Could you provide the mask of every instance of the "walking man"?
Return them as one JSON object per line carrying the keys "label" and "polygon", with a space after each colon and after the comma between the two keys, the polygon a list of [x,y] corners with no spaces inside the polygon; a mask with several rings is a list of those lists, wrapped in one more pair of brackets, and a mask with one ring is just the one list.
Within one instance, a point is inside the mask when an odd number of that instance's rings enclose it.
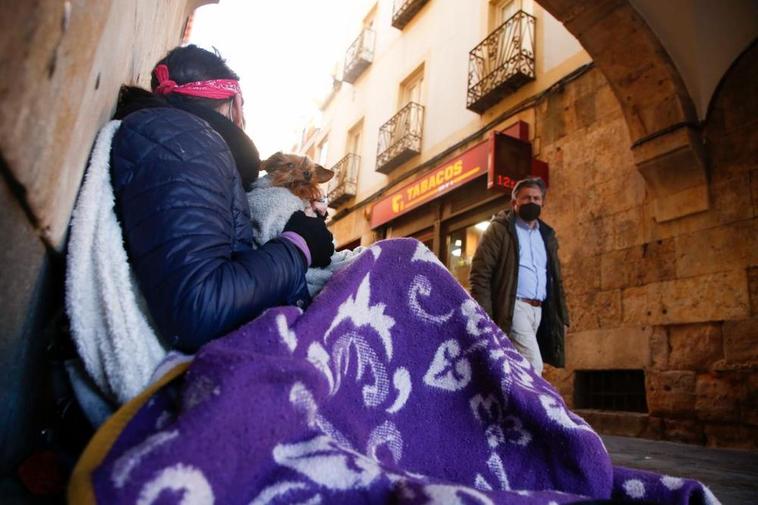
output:
{"label": "walking man", "polygon": [[565,364],[564,345],[565,328],[569,323],[557,254],[558,244],[554,230],[539,218],[546,194],[545,183],[539,178],[526,178],[516,184],[511,195],[511,209],[504,210],[494,216],[481,241],[473,258],[470,276],[471,294],[511,340],[519,352],[529,360],[538,374],[542,374],[543,362],[562,368]]}

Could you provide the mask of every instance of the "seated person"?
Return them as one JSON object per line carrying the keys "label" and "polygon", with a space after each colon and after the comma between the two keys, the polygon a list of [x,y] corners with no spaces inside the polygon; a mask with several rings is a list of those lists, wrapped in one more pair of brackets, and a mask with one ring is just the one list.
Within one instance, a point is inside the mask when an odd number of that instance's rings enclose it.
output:
{"label": "seated person", "polygon": [[303,307],[310,302],[304,275],[309,266],[326,266],[333,251],[332,236],[321,219],[297,213],[288,222],[282,234],[257,248],[253,245],[249,211],[244,189],[257,179],[260,158],[252,141],[245,135],[239,79],[220,56],[192,45],[173,49],[155,68],[152,83],[153,93],[135,88],[123,88],[115,117],[123,120],[112,141],[111,174],[116,203],[115,209],[121,223],[127,254],[154,323],[166,346],[187,353],[249,321],[271,306],[294,304]]}

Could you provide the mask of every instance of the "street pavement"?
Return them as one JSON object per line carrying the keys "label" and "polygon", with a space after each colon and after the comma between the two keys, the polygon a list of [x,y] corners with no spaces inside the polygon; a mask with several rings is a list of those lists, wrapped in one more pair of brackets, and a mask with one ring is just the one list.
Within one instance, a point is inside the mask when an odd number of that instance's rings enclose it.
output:
{"label": "street pavement", "polygon": [[716,449],[686,444],[615,436],[602,436],[615,465],[647,470],[674,476],[697,479],[707,485],[723,505],[758,505],[758,452],[723,449]]}

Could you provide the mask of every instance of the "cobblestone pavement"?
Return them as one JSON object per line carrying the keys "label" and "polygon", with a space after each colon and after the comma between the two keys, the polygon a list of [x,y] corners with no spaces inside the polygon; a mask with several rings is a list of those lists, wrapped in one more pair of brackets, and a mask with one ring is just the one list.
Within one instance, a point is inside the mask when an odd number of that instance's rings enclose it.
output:
{"label": "cobblestone pavement", "polygon": [[758,505],[758,452],[709,448],[686,444],[613,436],[602,436],[615,465],[653,471],[670,475],[697,479],[706,484],[713,492],[723,505]]}

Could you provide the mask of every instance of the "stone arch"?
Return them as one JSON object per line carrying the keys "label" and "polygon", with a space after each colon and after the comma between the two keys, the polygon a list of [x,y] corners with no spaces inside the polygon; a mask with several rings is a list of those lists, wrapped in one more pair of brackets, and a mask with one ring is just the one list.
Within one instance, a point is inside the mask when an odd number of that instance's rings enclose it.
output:
{"label": "stone arch", "polygon": [[621,106],[632,142],[631,147],[636,165],[647,182],[648,192],[655,201],[655,216],[658,221],[665,221],[708,209],[708,179],[698,120],[694,105],[680,74],[659,39],[628,0],[598,0],[578,2],[574,0],[539,0],[540,4],[566,27],[580,42],[608,81]]}
{"label": "stone arch", "polygon": [[[740,85],[735,80],[738,76],[745,79],[744,84],[746,92],[739,95],[753,103],[758,99],[753,87],[756,83],[756,77],[758,75],[756,63],[758,56],[758,40],[754,40],[731,64],[721,78],[710,98],[705,115],[705,120],[706,134],[708,128],[713,126],[714,121],[714,117],[723,112],[719,107],[720,102],[724,100],[724,95],[728,94],[736,97],[737,95],[733,88]],[[752,112],[756,107],[742,107],[743,111],[747,110]],[[749,116],[745,119],[755,119]]]}
{"label": "stone arch", "polygon": [[758,43],[754,43],[739,56],[725,73],[715,90],[709,103],[703,131],[710,169],[710,180],[715,189],[727,183],[744,196],[742,201],[733,200],[732,205],[747,207],[758,205],[758,160],[756,154],[758,147],[758,97],[755,91],[758,80]]}

